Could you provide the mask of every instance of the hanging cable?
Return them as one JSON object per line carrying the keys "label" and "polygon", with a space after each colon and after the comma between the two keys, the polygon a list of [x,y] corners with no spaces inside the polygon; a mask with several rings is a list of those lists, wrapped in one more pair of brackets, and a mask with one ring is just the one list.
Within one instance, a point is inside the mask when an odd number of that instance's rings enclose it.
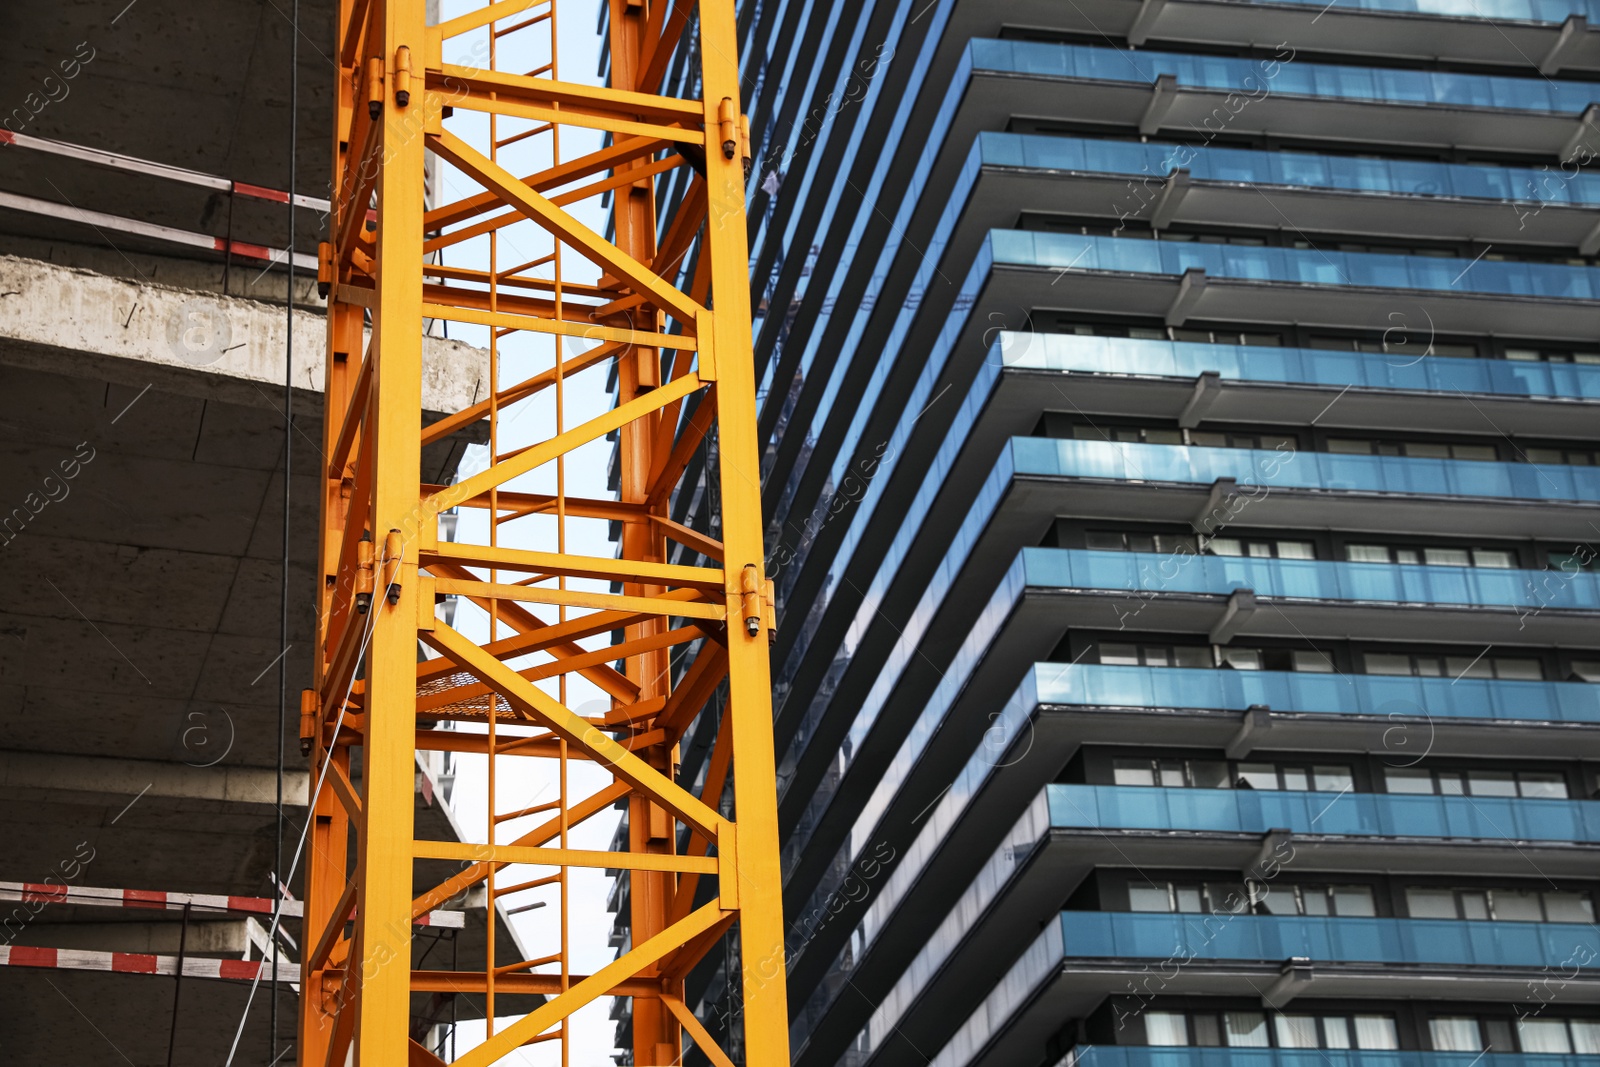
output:
{"label": "hanging cable", "polygon": [[[292,393],[294,344],[296,212],[297,166],[299,0],[293,0],[291,12],[289,91],[288,201],[286,207],[288,222],[287,250],[286,319],[284,390],[284,464],[282,502],[282,546],[280,604],[280,653],[278,659],[279,702],[277,727],[276,776],[276,828],[272,894],[274,936],[281,923],[283,892],[287,887],[282,865],[285,830],[284,797],[285,754],[285,732],[287,724],[289,598],[292,456]],[[275,937],[267,942],[271,957],[271,992],[269,1065],[278,1063],[278,1005],[279,1001],[278,944]]]}

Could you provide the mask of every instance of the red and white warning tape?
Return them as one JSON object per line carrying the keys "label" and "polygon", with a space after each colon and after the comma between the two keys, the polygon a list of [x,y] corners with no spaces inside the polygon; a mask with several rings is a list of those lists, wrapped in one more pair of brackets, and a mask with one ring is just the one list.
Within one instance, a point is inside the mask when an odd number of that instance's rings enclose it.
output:
{"label": "red and white warning tape", "polygon": [[[281,191],[130,156],[0,129],[0,146],[12,146],[275,203],[292,203],[303,208],[325,212],[331,207],[326,199]],[[285,250],[168,227],[17,194],[0,192],[0,206],[23,212],[81,223],[92,227],[274,263],[285,261]],[[295,267],[313,271],[318,267],[315,255],[295,253]]]}
{"label": "red and white warning tape", "polygon": [[[0,900],[18,900],[30,903],[69,904],[182,911],[186,904],[195,912],[243,912],[271,915],[274,902],[269,898],[203,894],[192,894],[0,881]],[[284,900],[281,913],[289,918],[302,916],[302,903],[297,900]]]}
{"label": "red and white warning tape", "polygon": [[[123,154],[96,149],[0,129],[0,145],[9,145],[137,173],[278,203],[287,203],[291,197],[287,192],[249,184]],[[296,194],[293,199],[296,206],[325,212],[329,210],[329,202],[325,199]]]}
{"label": "red and white warning tape", "polygon": [[[0,946],[0,966],[4,966],[174,976],[178,974],[178,957],[152,954],[58,949],[21,946]],[[185,957],[182,962],[182,974],[187,977],[253,981],[259,976],[271,980],[271,961]],[[300,966],[290,961],[280,959],[278,969],[279,983],[298,984]]]}
{"label": "red and white warning tape", "polygon": [[[59,904],[181,911],[187,905],[193,913],[203,914],[233,912],[269,915],[274,911],[271,898],[147,891],[0,881],[0,901],[21,901],[27,903]],[[458,929],[465,927],[465,912],[451,910],[435,910],[417,918],[414,925]],[[282,916],[296,918],[303,916],[302,901],[287,899],[282,902]]]}
{"label": "red and white warning tape", "polygon": [[[131,234],[168,242],[277,263],[284,262],[284,250],[197,233],[93,211],[17,194],[0,192],[0,207],[85,224],[99,229]],[[316,271],[317,257],[304,253],[295,253],[294,260],[296,267]]]}

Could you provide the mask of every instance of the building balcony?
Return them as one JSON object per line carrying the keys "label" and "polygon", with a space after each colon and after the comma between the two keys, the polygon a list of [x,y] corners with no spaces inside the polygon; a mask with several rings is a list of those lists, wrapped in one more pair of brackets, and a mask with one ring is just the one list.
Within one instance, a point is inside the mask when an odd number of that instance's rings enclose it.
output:
{"label": "building balcony", "polygon": [[1442,643],[1586,647],[1592,645],[1600,611],[1600,575],[1587,572],[1504,570],[1497,569],[1032,548],[1024,548],[996,594],[997,598],[1037,601],[1044,614],[1065,626],[1208,634],[1215,645],[1243,636],[1364,637],[1371,640],[1416,641],[1421,634]]}
{"label": "building balcony", "polygon": [[1592,254],[1600,247],[1600,230],[1582,206],[1600,201],[1600,181],[1589,175],[1524,168],[1380,159],[1160,143],[1142,143],[984,131],[979,135],[968,164],[985,168],[983,196],[1003,196],[1003,208],[1126,223],[1159,231],[1178,224],[1260,228],[1264,193],[1303,232],[1371,233],[1391,237],[1557,246]]}
{"label": "building balcony", "polygon": [[[1028,484],[1026,491],[1013,490],[1011,523],[1031,514],[1048,521],[1049,513],[1127,521],[1159,521],[1190,524],[1205,533],[1229,527],[1368,528],[1369,523],[1392,533],[1453,534],[1587,541],[1600,514],[1600,470],[1586,467],[1306,452],[1292,452],[1028,437],[1013,438],[998,470],[1009,465],[1012,477]],[[1536,584],[1550,576],[1523,573],[1520,582]],[[1053,491],[1034,479],[1067,482]]]}
{"label": "building balcony", "polygon": [[[1511,730],[1521,723],[1600,725],[1600,686],[1588,683],[1506,680],[1483,678],[1446,678],[1115,666],[1088,664],[1038,664],[1032,675],[1037,704],[1098,709],[1096,713],[1119,709],[1210,709],[1239,712],[1254,708],[1332,722],[1345,717],[1392,720],[1403,714],[1451,726],[1473,722],[1492,723],[1497,731]],[[1295,743],[1291,747],[1320,747]]]}
{"label": "building balcony", "polygon": [[1579,83],[1557,83],[1546,79],[1385,68],[1365,68],[1300,62],[1288,56],[1264,69],[1260,60],[1142,50],[1137,63],[1129,63],[1127,55],[1115,48],[1030,41],[978,39],[968,45],[974,68],[1108,82],[1154,83],[1162,74],[1173,76],[1180,88],[1242,92],[1253,88],[1245,79],[1252,78],[1270,84],[1272,92],[1304,97],[1546,113],[1580,114],[1594,99],[1590,87]]}
{"label": "building balcony", "polygon": [[972,387],[991,408],[975,434],[1029,433],[1044,411],[1076,407],[1105,416],[1310,424],[1379,428],[1404,424],[1415,430],[1467,434],[1480,433],[1487,414],[1506,434],[1582,438],[1594,422],[1594,402],[1600,399],[1600,365],[1513,361],[1414,355],[1209,344],[1007,331],[996,337]]}
{"label": "building balcony", "polygon": [[[1418,256],[1172,242],[995,229],[973,270],[1006,275],[1006,297],[1014,304],[1055,307],[1065,311],[1111,311],[1162,318],[1171,326],[1193,320],[1325,324],[1402,322],[1385,317],[1400,308],[1409,329],[1421,330],[1428,321],[1440,332],[1505,334],[1529,337],[1580,337],[1579,319],[1591,321],[1600,292],[1600,268],[1537,263],[1473,261]],[[1426,320],[1414,300],[1425,297],[1430,301]],[[1034,297],[1032,272],[1040,274]]]}
{"label": "building balcony", "polygon": [[[925,820],[861,922],[853,953],[859,964],[910,898],[916,926],[954,899],[949,887],[969,880],[996,838],[994,826],[1016,824],[996,862],[1008,872],[1024,864],[1038,845],[1048,852],[1056,838],[1072,853],[1045,861],[1061,898],[1097,862],[1173,863],[1183,860],[1248,868],[1268,841],[1294,840],[1301,866],[1333,869],[1371,864],[1378,850],[1386,854],[1384,869],[1470,873],[1485,868],[1489,851],[1507,860],[1536,850],[1549,870],[1578,874],[1598,850],[1566,846],[1600,844],[1600,802],[1560,799],[1182,789],[1099,785],[1041,784],[1053,768],[1065,765],[1082,744],[1115,744],[1157,733],[1170,748],[1221,750],[1238,759],[1262,741],[1290,751],[1338,753],[1376,747],[1398,768],[1429,757],[1549,755],[1552,738],[1528,727],[1526,715],[1583,725],[1559,745],[1590,751],[1600,737],[1600,687],[1585,684],[1373,677],[1038,664],[1000,712],[991,715],[984,741]],[[959,911],[968,926],[1000,890],[1004,879],[990,876]],[[1470,744],[1462,743],[1461,719],[1497,723]],[[1225,707],[1244,710],[1243,717],[1198,710]],[[1076,874],[1064,876],[1063,859]]]}
{"label": "building balcony", "polygon": [[1419,55],[1454,62],[1511,66],[1524,70],[1534,63],[1545,73],[1600,69],[1600,42],[1586,26],[1600,22],[1600,15],[1588,0],[1373,0],[1337,4],[1330,8],[1310,0],[1174,0],[1158,7],[1135,0],[1080,0],[1076,7],[1043,0],[1015,0],[1001,9],[975,0],[963,0],[955,6],[948,37],[998,37],[1008,25],[1037,26],[1121,39],[1138,48],[1149,42],[1235,44],[1240,41],[1297,41],[1314,18],[1318,51],[1365,57],[1383,55],[1413,62]]}
{"label": "building balcony", "polygon": [[1600,468],[1393,456],[1353,455],[1303,451],[1296,452],[1032,437],[1012,439],[1013,466],[1017,474],[1124,482],[1210,484],[1226,478],[1243,485],[1410,496],[1439,496],[1600,503]]}
{"label": "building balcony", "polygon": [[1264,835],[1277,828],[1294,835],[1387,838],[1397,840],[1528,841],[1600,843],[1600,802],[1555,799],[1382,794],[1273,792],[1229,789],[1191,790],[1153,787],[1053,785],[1047,790],[1051,827],[1075,830],[1125,830]]}
{"label": "building balcony", "polygon": [[1375,143],[1407,141],[1415,144],[1567,155],[1585,135],[1581,117],[1594,100],[1591,86],[1530,78],[1322,64],[1295,58],[1295,49],[1285,43],[1269,58],[1255,59],[1142,50],[1134,63],[1122,49],[1035,41],[976,39],[968,43],[966,62],[975,82],[1010,78],[1014,86],[985,85],[996,106],[1014,113],[1066,119],[1080,117],[1136,128],[1147,136],[1164,134],[1203,143],[1222,130]]}
{"label": "building balcony", "polygon": [[[1476,397],[1548,399],[1573,402],[1600,400],[1600,365],[1532,362],[1428,356],[1421,343],[1417,355],[1287,347],[1266,347],[1056,334],[1005,333],[991,347],[991,359],[1008,369],[1183,379],[1189,382],[1210,370],[1226,382],[1317,386],[1407,393],[1407,408],[1414,407],[1419,394],[1467,393]],[[1224,422],[1236,413],[1214,403],[1204,411],[1207,418]]]}
{"label": "building balcony", "polygon": [[1064,1067],[1586,1067],[1594,1062],[1592,1055],[1445,1052],[1413,1050],[1271,1049],[1110,1046],[1093,1046],[1076,1051],[1063,1062]]}
{"label": "building balcony", "polygon": [[1278,917],[1241,914],[1187,916],[1065,911],[1045,929],[932,1062],[935,1067],[984,1067],[1004,1063],[1031,1062],[1043,1055],[1047,1040],[1069,1019],[1083,1016],[1112,992],[1149,978],[1149,993],[1254,996],[1277,1008],[1303,995],[1373,999],[1438,996],[1445,987],[1453,999],[1527,1000],[1529,981],[1560,980],[1573,999],[1589,1000],[1600,990],[1600,930],[1580,925],[1369,918]]}
{"label": "building balcony", "polygon": [[[1600,6],[1587,0],[1497,0],[1481,5],[1471,0],[1351,0],[1340,6],[1358,10],[1469,19],[1502,19],[1521,22],[1560,24],[1573,15],[1600,22]],[[1262,3],[1317,7],[1313,0],[1250,0],[1251,4]]]}
{"label": "building balcony", "polygon": [[[1600,575],[1587,572],[1502,570],[1482,568],[1208,556],[1166,556],[1162,554],[1031,548],[1022,550],[1018,579],[1048,593],[1133,595],[1142,598],[1227,597],[1235,605],[1230,625],[1199,628],[1216,632],[1218,642],[1251,631],[1249,618],[1241,618],[1236,593],[1248,590],[1258,597],[1310,605],[1337,605],[1361,611],[1368,605],[1415,607],[1426,613],[1472,610],[1482,614],[1505,613],[1495,628],[1511,621],[1523,635],[1505,634],[1503,640],[1518,643],[1582,644],[1593,636],[1591,616],[1600,613]],[[1462,640],[1469,631],[1434,630],[1430,636],[1439,641]],[[1540,618],[1550,622],[1550,634],[1528,634]],[[1414,629],[1383,635],[1399,639],[1417,636]]]}
{"label": "building balcony", "polygon": [[1600,960],[1600,931],[1588,925],[1393,918],[1282,916],[1225,913],[1204,916],[1068,911],[1060,918],[1061,958],[1081,960],[1169,959],[1176,954],[1181,962],[1228,961],[1279,963],[1298,958],[1316,964],[1389,964],[1420,967],[1489,968],[1566,973],[1579,957],[1578,968],[1594,980]]}
{"label": "building balcony", "polygon": [[1181,143],[1144,143],[986,131],[980,134],[974,153],[983,165],[1090,175],[1162,178],[1181,165],[1193,181],[1369,194],[1487,201],[1504,213],[1507,202],[1578,207],[1600,203],[1600,176],[1563,173],[1558,185],[1547,168],[1445,163],[1422,160],[1353,157],[1290,151],[1273,152],[1216,146],[1194,148],[1180,164]]}
{"label": "building balcony", "polygon": [[1070,261],[1061,269],[1084,272],[1181,275],[1197,269],[1211,276],[1254,282],[1414,291],[1457,289],[1490,296],[1511,296],[1534,300],[1600,301],[1600,268],[1508,261],[1467,261],[1423,256],[1133,240],[1062,234],[997,231],[992,234],[997,262],[1014,263]]}

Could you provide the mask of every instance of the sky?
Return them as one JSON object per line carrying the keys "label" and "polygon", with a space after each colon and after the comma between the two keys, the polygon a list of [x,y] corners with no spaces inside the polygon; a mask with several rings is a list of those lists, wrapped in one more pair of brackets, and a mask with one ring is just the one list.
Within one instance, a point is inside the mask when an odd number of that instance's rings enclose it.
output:
{"label": "sky", "polygon": [[[572,974],[589,974],[614,958],[608,939],[612,918],[604,908],[612,883],[600,870],[571,868],[568,907]],[[597,30],[598,0],[559,0],[555,24],[557,78],[595,85],[602,40]],[[497,768],[497,811],[519,810],[554,799],[557,789],[554,761],[502,757]],[[467,840],[487,840],[487,776],[485,756],[460,755],[452,801]],[[574,1016],[570,1049],[572,1064],[609,1064],[614,1023],[608,1018],[610,998],[602,998]],[[555,951],[558,908],[554,891],[541,888],[504,898],[512,909],[543,900],[546,905],[511,918],[526,947],[537,956]],[[502,413],[499,446],[502,452],[548,437],[556,424],[552,390]],[[565,428],[603,413],[613,405],[604,364],[567,380],[564,389]],[[545,23],[499,40],[495,68],[523,74],[550,61],[551,31]],[[604,497],[611,444],[603,439],[581,449],[565,465],[566,490],[573,495]],[[500,341],[502,387],[549,367],[555,351],[552,343],[519,335]],[[551,241],[543,231],[526,222],[501,230],[495,269],[503,270],[549,254]],[[545,133],[502,148],[498,161],[520,176],[532,173],[551,163],[551,136]],[[502,545],[554,551],[558,543],[554,521],[522,520],[501,528]],[[605,522],[569,519],[566,526],[567,550],[601,556],[614,555]],[[609,809],[572,831],[570,847],[601,850],[609,846],[620,813]],[[486,31],[446,42],[445,62],[487,67]],[[476,183],[439,160],[435,203],[446,203],[482,191]],[[612,779],[584,761],[569,761],[569,797],[581,798]],[[480,148],[487,142],[487,124],[482,115],[458,107],[446,127]],[[560,128],[560,159],[570,159],[600,147],[599,133],[568,126]],[[447,265],[488,269],[488,242],[480,238],[445,250]],[[582,714],[599,714],[610,707],[592,685],[574,677],[565,702]],[[456,626],[477,641],[488,637],[488,617],[465,603],[457,605]],[[459,540],[487,543],[486,511],[469,508],[460,520]],[[521,1049],[505,1063],[559,1064],[558,1049],[552,1042]],[[596,197],[568,209],[592,229],[604,233],[608,209]],[[574,282],[593,282],[598,272],[569,250],[562,255],[562,278]],[[548,465],[508,486],[521,491],[554,492],[555,468]],[[504,844],[549,816],[541,815],[500,824],[496,840]],[[449,336],[486,348],[489,340],[486,329],[452,323]],[[475,445],[463,464],[461,478],[487,466],[488,448]],[[443,19],[481,7],[479,0],[442,0]],[[499,884],[512,884],[552,872],[522,867],[503,872]],[[481,1038],[482,1023],[460,1027],[459,1053]],[[509,119],[497,128],[502,140],[533,126],[531,122]],[[569,342],[562,355],[567,359],[592,346],[589,342]],[[548,265],[528,272],[551,278]],[[534,607],[548,619],[555,609]],[[590,588],[606,592],[604,583],[590,583]]]}

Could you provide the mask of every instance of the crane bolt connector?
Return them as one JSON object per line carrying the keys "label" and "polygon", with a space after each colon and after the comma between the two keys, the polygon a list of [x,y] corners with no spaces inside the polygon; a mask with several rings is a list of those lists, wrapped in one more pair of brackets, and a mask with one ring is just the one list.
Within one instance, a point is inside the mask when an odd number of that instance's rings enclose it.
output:
{"label": "crane bolt connector", "polygon": [[317,689],[306,688],[301,690],[300,729],[299,739],[301,755],[307,755],[311,753],[316,735],[319,705]]}
{"label": "crane bolt connector", "polygon": [[382,113],[383,99],[384,65],[381,57],[373,56],[367,60],[367,97],[369,118],[376,121]]}
{"label": "crane bolt connector", "polygon": [[409,47],[401,45],[397,48],[395,58],[395,101],[398,107],[403,108],[409,106],[410,98],[411,63]]}
{"label": "crane bolt connector", "polygon": [[374,584],[373,569],[374,565],[373,546],[370,533],[364,530],[361,539],[357,546],[357,570],[355,582],[354,605],[358,614],[366,614],[370,609]]}
{"label": "crane bolt connector", "polygon": [[723,97],[719,104],[718,112],[721,146],[725,158],[732,160],[738,151],[738,128],[734,102],[731,98]]}
{"label": "crane bolt connector", "polygon": [[741,573],[742,610],[747,633],[752,637],[758,634],[765,614],[762,601],[762,583],[757,567],[753,564],[746,564]]}
{"label": "crane bolt connector", "polygon": [[384,584],[387,602],[391,605],[398,604],[401,594],[400,573],[403,551],[403,543],[401,531],[397,529],[391,529],[386,535],[384,548],[385,566]]}
{"label": "crane bolt connector", "polygon": [[317,256],[318,263],[317,272],[317,290],[319,297],[326,299],[331,291],[335,273],[333,259],[333,245],[329,242],[319,242]]}

